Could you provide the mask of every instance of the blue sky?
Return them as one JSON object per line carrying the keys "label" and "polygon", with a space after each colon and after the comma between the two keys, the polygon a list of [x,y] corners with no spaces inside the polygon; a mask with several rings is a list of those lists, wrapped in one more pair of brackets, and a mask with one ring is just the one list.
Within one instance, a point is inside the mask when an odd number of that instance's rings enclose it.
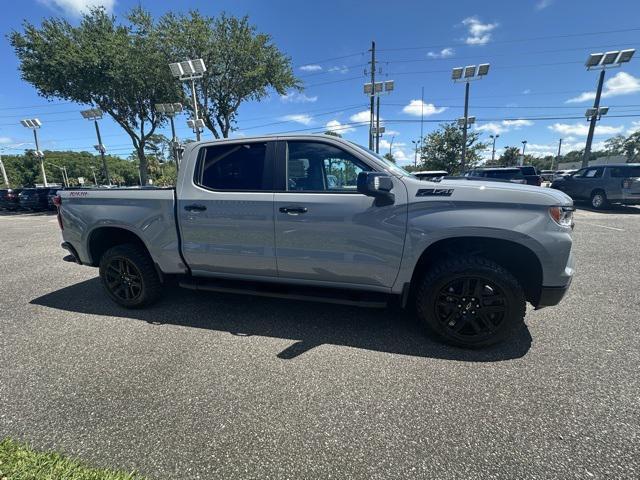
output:
{"label": "blue sky", "polygon": [[[34,88],[20,80],[15,56],[5,37],[26,18],[37,23],[41,18],[56,14],[77,22],[78,13],[89,4],[102,4],[118,16],[139,3],[158,16],[168,10],[198,9],[210,16],[222,11],[237,15],[248,14],[259,30],[271,34],[276,44],[292,58],[296,73],[306,84],[305,92],[284,97],[274,94],[264,102],[242,105],[235,135],[251,135],[299,130],[318,132],[337,127],[346,138],[367,144],[367,126],[348,127],[344,125],[368,119],[368,99],[362,92],[371,39],[376,41],[381,80],[395,79],[396,91],[382,97],[381,118],[388,132],[381,142],[381,152],[386,154],[393,136],[393,151],[403,164],[413,161],[411,141],[420,137],[421,90],[424,86],[424,133],[428,133],[441,122],[463,116],[464,86],[449,80],[452,67],[489,62],[492,67],[487,77],[471,84],[470,114],[477,117],[476,127],[487,141],[489,133],[498,133],[497,150],[528,140],[527,151],[536,154],[554,153],[560,137],[567,149],[583,148],[588,123],[581,117],[592,102],[598,72],[584,70],[584,61],[590,52],[640,47],[640,2],[633,0],[600,2],[580,0],[434,1],[363,2],[326,0],[322,2],[272,0],[268,1],[216,0],[173,1],[105,0],[25,0],[5,5],[0,21],[0,64],[0,148],[9,153],[23,150],[33,140],[29,132],[18,124],[21,117],[39,117],[43,123],[40,135],[43,149],[91,150],[95,140],[92,125],[78,114],[79,106],[60,101],[48,102],[37,95]],[[640,127],[640,55],[621,69],[608,70],[602,104],[612,108],[598,126],[593,146],[618,133],[626,134]],[[125,133],[109,119],[102,120],[103,140],[111,153],[126,156],[132,149]],[[193,136],[186,125],[186,117],[178,120],[180,137]]]}

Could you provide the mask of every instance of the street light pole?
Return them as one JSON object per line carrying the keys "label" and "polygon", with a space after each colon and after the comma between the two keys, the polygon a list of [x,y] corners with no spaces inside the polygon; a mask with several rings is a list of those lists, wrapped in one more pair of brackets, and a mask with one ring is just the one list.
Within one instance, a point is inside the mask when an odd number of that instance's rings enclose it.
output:
{"label": "street light pole", "polygon": [[201,140],[201,133],[204,129],[204,122],[198,116],[198,105],[197,94],[195,84],[195,79],[201,79],[206,71],[206,66],[202,58],[194,60],[188,60],[169,64],[172,75],[182,81],[190,81],[193,110],[193,117],[189,126],[193,125],[194,132],[196,135],[197,142]]}
{"label": "street light pole", "polygon": [[103,113],[100,109],[96,108],[92,108],[80,112],[83,117],[88,120],[94,122],[95,129],[97,137],[98,143],[95,147],[100,154],[104,172],[107,183],[110,187],[112,185],[105,156],[106,149],[102,142],[98,122],[98,120],[102,118]]}
{"label": "street light pole", "polygon": [[[560,161],[561,150],[562,142],[562,138],[559,139],[558,150],[556,160],[556,164],[559,165]],[[551,165],[550,169],[553,170],[553,159],[552,157]]]}
{"label": "street light pole", "polygon": [[41,126],[42,124],[40,120],[36,118],[32,119],[25,119],[21,120],[21,124],[25,127],[33,130],[33,132],[36,150],[35,151],[35,156],[40,158],[40,163],[44,186],[47,187],[48,185],[44,163],[44,153],[40,150],[39,145],[39,141],[37,131]]}
{"label": "street light pole", "polygon": [[91,166],[90,167],[90,168],[92,172],[94,180],[94,185],[98,186],[97,185],[97,180],[95,172],[95,167]]}
{"label": "street light pole", "polygon": [[635,49],[627,49],[625,50],[617,50],[604,53],[594,53],[590,54],[585,64],[587,70],[601,69],[599,76],[596,94],[594,101],[593,112],[589,119],[590,123],[582,163],[582,169],[588,166],[596,123],[605,112],[601,114],[600,102],[606,69],[609,68],[621,67],[623,63],[628,63],[635,53]]}
{"label": "street light pole", "polygon": [[494,134],[496,135],[490,135],[490,138],[492,138],[492,158],[491,156],[492,164],[495,159],[495,150],[496,140],[500,135],[498,134]]}
{"label": "street light pole", "polygon": [[171,142],[172,148],[172,154],[176,167],[177,172],[179,168],[179,145],[174,122],[174,116],[183,110],[182,104],[178,103],[169,103],[165,104],[156,104],[155,109],[159,114],[163,114],[169,117],[172,134],[172,138]]}
{"label": "street light pole", "polygon": [[[587,167],[591,150],[594,133],[597,119],[597,115],[593,115],[590,120],[589,128],[582,162],[582,168]],[[601,96],[605,74],[605,69],[603,68],[600,73],[599,78],[597,90],[593,108],[597,111],[599,108]]]}
{"label": "street light pole", "polygon": [[465,93],[464,114],[463,137],[462,145],[461,166],[461,171],[465,171],[465,166],[467,143],[467,133],[468,111],[469,91],[470,87],[470,83],[467,81],[465,84]]}
{"label": "street light pole", "polygon": [[0,150],[0,168],[3,178],[4,182],[8,188],[9,187],[10,187],[9,181],[7,176],[4,164],[2,160],[2,150]]}
{"label": "street light pole", "polygon": [[521,142],[523,146],[522,152],[522,156],[524,157],[526,148],[527,140],[524,140]]}

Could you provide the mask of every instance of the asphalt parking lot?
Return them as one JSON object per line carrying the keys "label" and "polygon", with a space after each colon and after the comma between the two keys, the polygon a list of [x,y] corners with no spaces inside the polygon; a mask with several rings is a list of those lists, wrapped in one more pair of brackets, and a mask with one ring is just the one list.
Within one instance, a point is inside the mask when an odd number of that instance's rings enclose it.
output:
{"label": "asphalt parking lot", "polygon": [[606,213],[579,210],[576,215],[575,246],[578,268],[571,291],[561,306],[527,313],[526,328],[508,344],[475,353],[441,345],[426,337],[408,315],[396,309],[370,310],[320,304],[174,290],[158,305],[144,311],[129,311],[112,304],[102,292],[96,270],[64,262],[55,216],[34,214],[0,215],[0,436],[29,441],[37,448],[56,449],[98,465],[137,470],[152,478],[347,478],[370,479],[411,478],[616,478],[640,479],[640,208],[620,208]]}

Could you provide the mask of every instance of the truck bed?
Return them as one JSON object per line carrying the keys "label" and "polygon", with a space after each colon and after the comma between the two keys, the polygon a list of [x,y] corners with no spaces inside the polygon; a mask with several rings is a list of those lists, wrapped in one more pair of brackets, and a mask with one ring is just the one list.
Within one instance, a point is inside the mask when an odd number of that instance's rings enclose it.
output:
{"label": "truck bed", "polygon": [[77,189],[60,191],[61,203],[60,213],[66,239],[75,249],[82,264],[96,265],[91,256],[91,237],[98,232],[102,235],[109,234],[109,228],[119,228],[127,230],[136,235],[145,245],[161,270],[166,273],[185,273],[186,267],[180,258],[180,247],[175,214],[176,197],[174,188],[147,187],[143,188]]}

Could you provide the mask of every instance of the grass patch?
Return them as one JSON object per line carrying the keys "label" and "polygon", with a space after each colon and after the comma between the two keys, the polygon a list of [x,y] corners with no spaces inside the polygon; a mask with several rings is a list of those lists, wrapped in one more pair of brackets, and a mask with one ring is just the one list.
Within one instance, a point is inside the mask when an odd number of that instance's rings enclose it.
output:
{"label": "grass patch", "polygon": [[128,480],[145,480],[136,473],[125,473],[106,469],[92,468],[79,461],[71,459],[54,452],[36,452],[26,444],[16,442],[10,439],[5,439],[0,442],[0,480]]}

